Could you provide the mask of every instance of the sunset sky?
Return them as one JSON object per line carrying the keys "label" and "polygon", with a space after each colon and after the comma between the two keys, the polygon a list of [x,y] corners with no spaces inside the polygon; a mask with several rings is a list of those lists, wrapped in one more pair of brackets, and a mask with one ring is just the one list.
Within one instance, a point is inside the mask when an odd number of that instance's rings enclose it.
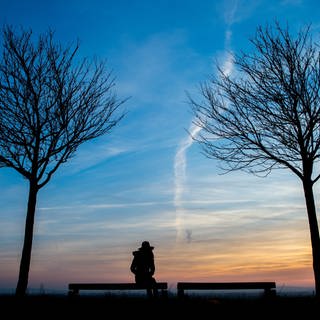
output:
{"label": "sunset sky", "polygon": [[[319,40],[320,24],[319,1],[289,0],[278,1],[272,0],[153,0],[58,0],[54,1],[0,0],[0,23],[31,28],[36,36],[50,28],[55,31],[55,39],[64,44],[80,41],[79,57],[107,59],[109,69],[115,77],[115,88],[119,98],[129,98],[122,107],[128,113],[110,134],[82,145],[74,158],[60,168],[49,183],[39,191],[29,283],[29,288],[59,289],[66,290],[69,282],[129,282],[135,280],[129,269],[133,251],[146,239],[155,247],[156,280],[168,282],[171,289],[179,281],[276,281],[279,290],[292,286],[314,286],[313,277],[310,236],[302,186],[297,177],[287,171],[276,171],[264,179],[240,172],[222,175],[217,162],[204,156],[199,147],[189,136],[188,131],[196,133],[199,129],[192,126],[192,115],[186,93],[198,98],[199,84],[214,74],[216,61],[230,73],[234,70],[228,54],[252,50],[249,39],[253,36],[257,27],[276,20],[288,24],[293,35],[299,28],[311,23],[314,39]],[[27,181],[12,169],[0,168],[0,289],[14,289],[17,282],[23,241],[28,189]],[[315,187],[315,197],[318,205],[319,186]]]}

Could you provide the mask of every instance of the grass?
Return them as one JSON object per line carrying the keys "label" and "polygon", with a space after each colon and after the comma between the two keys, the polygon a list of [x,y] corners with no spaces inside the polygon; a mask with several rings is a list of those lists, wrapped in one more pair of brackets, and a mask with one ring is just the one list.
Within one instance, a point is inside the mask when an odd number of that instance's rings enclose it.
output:
{"label": "grass", "polygon": [[179,319],[227,319],[230,317],[259,319],[266,318],[276,319],[281,315],[287,317],[296,317],[300,316],[305,319],[319,312],[320,303],[313,297],[285,297],[261,298],[255,299],[243,297],[235,298],[219,298],[200,296],[195,297],[191,296],[180,299],[174,296],[170,296],[166,298],[160,298],[152,300],[145,297],[137,296],[122,296],[108,295],[68,297],[61,295],[47,295],[32,295],[28,296],[23,299],[18,299],[11,295],[4,295],[0,296],[0,310],[7,318],[24,317],[59,319],[70,318],[106,319],[111,318],[123,319],[128,318],[139,319],[162,318],[166,319],[176,317]]}

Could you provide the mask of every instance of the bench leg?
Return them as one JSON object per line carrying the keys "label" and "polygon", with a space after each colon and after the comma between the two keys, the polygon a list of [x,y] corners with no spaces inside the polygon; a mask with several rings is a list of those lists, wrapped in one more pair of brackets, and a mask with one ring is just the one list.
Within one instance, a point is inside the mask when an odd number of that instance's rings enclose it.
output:
{"label": "bench leg", "polygon": [[167,298],[168,297],[168,293],[166,289],[162,289],[161,291],[161,295],[163,298]]}
{"label": "bench leg", "polygon": [[276,290],[274,289],[265,289],[264,293],[266,298],[271,298],[276,296]]}
{"label": "bench leg", "polygon": [[178,298],[183,298],[184,296],[184,290],[182,289],[178,289],[177,296],[178,294]]}
{"label": "bench leg", "polygon": [[78,296],[79,294],[79,290],[75,289],[71,290],[68,291],[68,296]]}

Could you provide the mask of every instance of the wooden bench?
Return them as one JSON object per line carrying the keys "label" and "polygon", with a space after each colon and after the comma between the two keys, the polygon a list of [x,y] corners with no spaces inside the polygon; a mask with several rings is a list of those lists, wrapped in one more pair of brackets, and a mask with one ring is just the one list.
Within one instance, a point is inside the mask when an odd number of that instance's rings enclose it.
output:
{"label": "wooden bench", "polygon": [[187,290],[244,290],[259,289],[263,289],[266,296],[274,296],[276,293],[275,289],[276,289],[276,282],[210,282],[177,282],[177,289],[178,297],[184,297],[184,291]]}
{"label": "wooden bench", "polygon": [[[70,283],[68,286],[69,291],[67,295],[72,296],[79,295],[79,291],[82,290],[103,290],[107,291],[112,290],[117,290],[121,291],[130,290],[146,290],[146,292],[151,287],[142,286],[135,283]],[[167,288],[168,286],[166,282],[157,282],[155,286],[156,289],[161,290],[161,295],[163,296],[167,296]]]}

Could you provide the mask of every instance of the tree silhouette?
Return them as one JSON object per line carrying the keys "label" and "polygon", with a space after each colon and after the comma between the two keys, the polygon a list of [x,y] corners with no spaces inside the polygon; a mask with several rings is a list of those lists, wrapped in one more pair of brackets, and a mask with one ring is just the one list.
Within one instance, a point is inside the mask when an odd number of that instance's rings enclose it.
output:
{"label": "tree silhouette", "polygon": [[200,102],[189,96],[191,108],[195,116],[194,121],[202,130],[195,140],[199,142],[203,152],[207,157],[220,160],[224,172],[242,170],[259,175],[268,175],[273,169],[284,168],[289,169],[301,180],[304,192],[311,238],[316,296],[320,297],[320,241],[313,187],[320,177],[316,165],[320,156],[320,60],[319,47],[313,42],[309,26],[300,29],[295,38],[290,34],[288,26],[283,27],[276,21],[274,25],[259,26],[251,42],[255,50],[249,54],[243,53],[233,56],[234,73],[228,74],[218,67],[217,75],[200,85]]}
{"label": "tree silhouette", "polygon": [[72,157],[82,143],[108,133],[123,117],[124,113],[119,111],[119,106],[123,104],[124,100],[118,100],[113,90],[114,82],[110,72],[106,72],[106,63],[95,61],[91,63],[86,59],[76,59],[79,45],[63,47],[60,43],[54,41],[54,35],[51,30],[39,36],[37,41],[33,41],[32,31],[21,28],[18,33],[12,26],[5,25],[2,30],[3,38],[3,50],[0,68],[0,166],[13,168],[29,181],[29,190],[24,239],[16,295],[24,297],[27,289],[31,255],[35,214],[38,191],[47,184],[60,165]]}

